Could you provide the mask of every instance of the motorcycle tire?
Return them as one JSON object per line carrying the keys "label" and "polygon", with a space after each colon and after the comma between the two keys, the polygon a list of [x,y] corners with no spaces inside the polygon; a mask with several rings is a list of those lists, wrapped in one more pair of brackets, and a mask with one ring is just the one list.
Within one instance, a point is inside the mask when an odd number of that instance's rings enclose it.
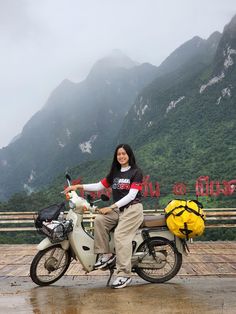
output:
{"label": "motorcycle tire", "polygon": [[[135,266],[135,270],[138,275],[143,279],[149,282],[154,283],[162,283],[167,281],[173,278],[177,274],[180,269],[182,265],[182,254],[178,252],[174,242],[162,237],[156,237],[145,241],[141,244],[137,250],[137,252],[142,252],[146,253],[142,260]],[[152,254],[149,254],[149,248],[151,248]],[[149,241],[149,247],[148,249],[147,241]]]}
{"label": "motorcycle tire", "polygon": [[[51,284],[55,282],[61,278],[65,273],[70,265],[71,259],[71,254],[70,250],[65,250],[59,245],[55,245],[40,251],[37,253],[32,261],[30,269],[30,276],[33,282],[40,286],[46,286]],[[60,257],[62,253],[62,258]],[[59,266],[58,264],[59,261]]]}

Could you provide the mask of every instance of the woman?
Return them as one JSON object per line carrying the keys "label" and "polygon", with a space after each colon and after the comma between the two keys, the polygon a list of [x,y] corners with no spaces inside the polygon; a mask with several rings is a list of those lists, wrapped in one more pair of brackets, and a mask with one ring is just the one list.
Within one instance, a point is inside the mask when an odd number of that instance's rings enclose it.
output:
{"label": "woman", "polygon": [[94,265],[95,269],[100,269],[104,268],[113,261],[115,257],[109,250],[109,231],[116,226],[114,235],[116,254],[116,260],[117,276],[111,287],[115,288],[122,288],[128,285],[131,281],[131,269],[132,241],[135,236],[136,232],[143,220],[143,207],[141,203],[142,178],[143,179],[141,170],[137,167],[134,154],[131,148],[128,144],[119,144],[115,150],[113,160],[109,174],[98,183],[69,186],[65,191],[66,194],[69,190],[83,189],[86,191],[98,191],[110,187],[112,188],[112,194],[114,203],[111,206],[102,208],[98,211],[102,214],[97,216],[94,222],[94,244],[95,242],[94,252],[99,255],[96,264]]}

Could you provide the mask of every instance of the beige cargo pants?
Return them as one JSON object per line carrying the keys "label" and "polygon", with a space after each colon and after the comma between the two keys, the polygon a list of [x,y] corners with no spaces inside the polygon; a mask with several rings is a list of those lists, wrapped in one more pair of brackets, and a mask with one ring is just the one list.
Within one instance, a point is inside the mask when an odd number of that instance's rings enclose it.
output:
{"label": "beige cargo pants", "polygon": [[102,253],[109,253],[109,234],[110,230],[116,226],[114,234],[115,245],[116,255],[116,261],[117,275],[122,276],[130,276],[131,272],[132,242],[135,236],[136,232],[141,224],[143,220],[143,207],[141,203],[131,205],[122,212],[119,212],[119,210],[115,210],[105,215],[97,215],[97,216],[94,222],[94,250],[95,254]]}

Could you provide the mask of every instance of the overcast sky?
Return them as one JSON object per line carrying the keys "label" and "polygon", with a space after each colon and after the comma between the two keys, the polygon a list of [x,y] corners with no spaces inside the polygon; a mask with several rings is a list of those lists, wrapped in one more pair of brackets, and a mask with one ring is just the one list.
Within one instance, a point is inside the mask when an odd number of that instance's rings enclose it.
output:
{"label": "overcast sky", "polygon": [[224,27],[236,13],[236,0],[230,0],[71,0],[0,0],[0,125],[0,147],[6,146],[14,136],[20,133],[23,127],[33,114],[42,108],[52,91],[66,78],[78,82],[84,79],[92,66],[98,59],[107,55],[114,49],[120,49],[132,59],[138,62],[149,62],[157,66],[174,50],[188,40],[197,35],[205,39],[216,30],[222,32]]}

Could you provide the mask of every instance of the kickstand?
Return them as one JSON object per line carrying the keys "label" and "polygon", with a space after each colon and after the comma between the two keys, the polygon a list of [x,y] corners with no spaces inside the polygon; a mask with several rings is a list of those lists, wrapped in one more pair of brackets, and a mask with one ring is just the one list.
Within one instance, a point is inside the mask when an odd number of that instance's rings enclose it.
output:
{"label": "kickstand", "polygon": [[108,287],[110,283],[110,281],[114,272],[114,266],[108,268],[110,272],[110,275],[106,285]]}

